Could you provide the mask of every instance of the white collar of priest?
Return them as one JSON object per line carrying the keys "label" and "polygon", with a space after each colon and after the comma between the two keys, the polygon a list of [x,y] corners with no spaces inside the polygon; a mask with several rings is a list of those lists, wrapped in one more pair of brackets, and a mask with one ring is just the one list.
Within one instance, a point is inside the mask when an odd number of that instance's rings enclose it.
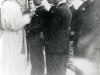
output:
{"label": "white collar of priest", "polygon": [[63,3],[66,3],[66,0],[62,0],[62,1],[58,3],[56,8],[58,8],[59,5]]}

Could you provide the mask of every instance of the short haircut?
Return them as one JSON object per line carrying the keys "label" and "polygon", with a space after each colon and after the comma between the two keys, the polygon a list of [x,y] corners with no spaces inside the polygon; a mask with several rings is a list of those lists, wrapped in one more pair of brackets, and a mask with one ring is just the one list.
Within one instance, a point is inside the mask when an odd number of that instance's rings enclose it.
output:
{"label": "short haircut", "polygon": [[34,1],[32,0],[28,0],[28,2],[30,1]]}

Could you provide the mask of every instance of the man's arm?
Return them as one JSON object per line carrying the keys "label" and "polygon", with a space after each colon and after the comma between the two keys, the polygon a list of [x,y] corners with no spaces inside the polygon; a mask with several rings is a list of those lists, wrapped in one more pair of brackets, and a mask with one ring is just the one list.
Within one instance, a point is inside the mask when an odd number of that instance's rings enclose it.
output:
{"label": "man's arm", "polygon": [[23,16],[21,12],[21,10],[19,6],[14,3],[10,1],[6,1],[3,5],[1,9],[1,18],[2,24],[4,29],[9,30],[18,30],[22,28],[24,27],[22,26],[24,26],[30,22],[30,18],[28,14]]}

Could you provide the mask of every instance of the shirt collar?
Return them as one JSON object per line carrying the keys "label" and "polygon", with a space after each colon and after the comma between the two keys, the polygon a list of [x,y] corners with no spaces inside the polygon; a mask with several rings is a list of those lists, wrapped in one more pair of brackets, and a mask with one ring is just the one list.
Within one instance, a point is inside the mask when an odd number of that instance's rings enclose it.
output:
{"label": "shirt collar", "polygon": [[62,0],[62,1],[58,3],[56,8],[58,8],[59,5],[63,3],[66,3],[66,0]]}
{"label": "shirt collar", "polygon": [[42,6],[44,5],[42,4],[38,6],[35,6],[36,10],[37,9]]}

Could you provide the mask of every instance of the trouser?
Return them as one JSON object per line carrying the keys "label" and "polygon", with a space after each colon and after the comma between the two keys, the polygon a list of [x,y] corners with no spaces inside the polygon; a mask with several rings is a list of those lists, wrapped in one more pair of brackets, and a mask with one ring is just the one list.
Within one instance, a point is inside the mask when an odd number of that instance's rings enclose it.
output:
{"label": "trouser", "polygon": [[52,54],[46,53],[46,57],[47,71],[47,75],[66,75],[67,63],[67,59],[65,54]]}
{"label": "trouser", "polygon": [[35,37],[37,38],[37,40],[34,45],[34,41],[36,40],[30,39],[31,43],[30,41],[30,56],[32,68],[31,71],[31,75],[44,75],[44,67],[45,69],[44,65],[45,67],[44,60],[43,49],[44,47],[42,43],[43,43],[39,37]]}
{"label": "trouser", "polygon": [[72,37],[74,37],[73,42],[73,48],[74,56],[79,56],[80,54],[79,50],[77,48],[79,40],[79,33],[77,31],[76,34]]}

